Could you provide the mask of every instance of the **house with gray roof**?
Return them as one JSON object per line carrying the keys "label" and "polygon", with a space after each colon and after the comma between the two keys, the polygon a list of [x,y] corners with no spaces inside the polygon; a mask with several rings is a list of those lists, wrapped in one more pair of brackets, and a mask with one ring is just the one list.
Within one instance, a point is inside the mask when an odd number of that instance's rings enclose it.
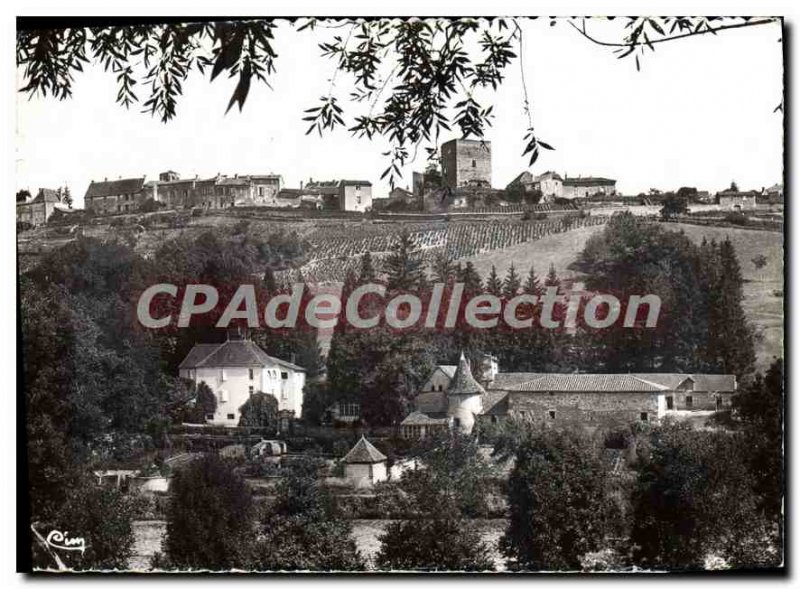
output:
{"label": "house with gray roof", "polygon": [[241,406],[257,391],[272,395],[277,399],[279,412],[299,418],[302,412],[303,395],[306,373],[305,369],[291,362],[268,355],[253,341],[242,335],[230,334],[224,343],[196,344],[179,366],[179,375],[194,382],[198,385],[203,382],[210,387],[217,400],[217,408],[215,414],[206,416],[208,422],[215,425],[236,426],[239,422]]}

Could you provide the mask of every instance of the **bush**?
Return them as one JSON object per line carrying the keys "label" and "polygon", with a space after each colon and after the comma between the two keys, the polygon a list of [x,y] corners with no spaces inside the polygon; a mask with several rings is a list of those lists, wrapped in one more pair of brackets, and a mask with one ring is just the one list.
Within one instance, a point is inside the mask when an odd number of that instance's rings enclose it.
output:
{"label": "bush", "polygon": [[735,225],[746,226],[749,222],[747,216],[742,213],[737,211],[729,213],[724,217],[724,221]]}
{"label": "bush", "polygon": [[16,230],[18,234],[22,232],[27,231],[33,229],[33,225],[31,223],[27,222],[19,222],[19,220],[16,224]]}
{"label": "bush", "polygon": [[248,553],[254,536],[252,514],[252,496],[244,481],[234,470],[231,464],[211,453],[178,471],[171,483],[171,493],[167,517],[167,533],[164,545],[166,560],[159,563],[171,568],[224,570],[245,566],[249,563]]}
{"label": "bush", "polygon": [[510,512],[509,527],[501,541],[501,550],[521,568],[535,570],[579,570],[583,565],[581,559],[585,554],[603,549],[605,540],[611,530],[613,507],[610,499],[606,467],[598,448],[588,436],[577,431],[558,431],[544,428],[530,432],[520,445],[516,453],[516,462],[508,482],[508,492]]}
{"label": "bush", "polygon": [[[87,479],[67,492],[67,498],[52,528],[65,534],[67,539],[80,537],[84,539],[86,548],[84,552],[74,551],[58,551],[58,555],[66,566],[76,570],[125,569],[132,553],[134,541],[132,522],[135,507],[135,503],[115,488],[108,486],[97,486],[93,480]],[[36,560],[33,566],[55,568],[55,564],[49,557],[45,560]]]}

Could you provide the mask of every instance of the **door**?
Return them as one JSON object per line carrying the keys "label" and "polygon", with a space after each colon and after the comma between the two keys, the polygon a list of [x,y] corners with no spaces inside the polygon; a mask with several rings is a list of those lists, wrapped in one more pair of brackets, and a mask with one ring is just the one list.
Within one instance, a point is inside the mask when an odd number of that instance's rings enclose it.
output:
{"label": "door", "polygon": [[667,406],[667,410],[673,410],[674,406],[673,396],[667,396],[666,399]]}

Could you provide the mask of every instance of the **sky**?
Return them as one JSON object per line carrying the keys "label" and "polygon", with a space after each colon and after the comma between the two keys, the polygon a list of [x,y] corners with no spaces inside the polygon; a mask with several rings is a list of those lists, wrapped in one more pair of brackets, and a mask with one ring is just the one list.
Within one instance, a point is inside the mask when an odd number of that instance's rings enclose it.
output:
{"label": "sky", "polygon": [[[783,115],[772,111],[781,102],[783,68],[780,24],[751,27],[665,43],[645,55],[639,72],[631,59],[618,60],[610,49],[590,43],[563,20],[551,27],[547,19],[521,21],[525,33],[522,63],[538,136],[556,148],[545,152],[531,169],[522,155],[526,125],[519,60],[510,65],[500,89],[481,97],[494,106],[495,119],[485,138],[492,142],[492,183],[500,189],[526,168],[537,174],[551,169],[570,176],[602,176],[616,179],[618,191],[627,194],[692,186],[715,193],[735,181],[741,189],[757,189],[782,181]],[[390,186],[379,178],[387,165],[385,141],[353,138],[346,130],[305,136],[304,112],[330,91],[334,63],[320,55],[318,44],[341,32],[341,28],[299,32],[283,21],[275,37],[277,72],[271,80],[272,89],[254,82],[242,112],[225,110],[236,80],[221,76],[212,83],[196,73],[187,80],[174,120],[164,123],[134,105],[129,111],[116,104],[115,77],[95,64],[76,74],[72,98],[62,101],[17,94],[17,189],[69,186],[78,207],[90,181],[126,177],[157,178],[160,171],[175,170],[184,178],[222,175],[281,173],[288,188],[310,179],[366,179],[374,182],[373,194],[386,194]],[[592,20],[587,23],[588,32],[607,40],[621,40],[619,21]],[[338,75],[333,91],[348,112],[360,113],[361,105],[347,103],[350,87],[346,75]],[[426,167],[423,149],[405,168],[401,185],[411,185],[411,172]]]}

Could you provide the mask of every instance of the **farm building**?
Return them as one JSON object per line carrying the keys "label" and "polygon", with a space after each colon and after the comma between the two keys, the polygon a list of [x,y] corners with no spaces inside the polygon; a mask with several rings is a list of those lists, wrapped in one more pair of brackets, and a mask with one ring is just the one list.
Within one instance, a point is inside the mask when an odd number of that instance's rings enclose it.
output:
{"label": "farm building", "polygon": [[45,224],[54,212],[59,208],[68,209],[67,205],[62,205],[58,191],[52,189],[40,188],[37,195],[33,198],[25,202],[18,202],[16,206],[16,221],[22,223],[28,223],[33,227]]}
{"label": "farm building", "polygon": [[91,181],[84,196],[85,209],[95,214],[116,214],[137,211],[143,202],[152,196],[152,192],[144,186],[145,177],[114,180],[110,181],[106,178],[101,182]]}
{"label": "farm building", "polygon": [[728,189],[717,193],[718,204],[722,210],[739,211],[749,209],[754,209],[756,206],[756,200],[759,195],[758,191],[749,191],[741,192],[737,190],[732,190]]}
{"label": "farm building", "polygon": [[217,408],[215,413],[206,417],[211,424],[234,426],[239,423],[240,409],[252,394],[259,391],[273,396],[277,399],[279,412],[292,412],[295,417],[301,417],[306,370],[300,366],[268,355],[257,345],[245,336],[230,334],[226,342],[215,344],[196,344],[179,366],[179,375],[198,384],[204,382],[210,387],[217,400]]}
{"label": "farm building", "polygon": [[442,185],[452,187],[473,186],[491,188],[491,142],[487,141],[455,139],[441,144]]}
{"label": "farm building", "polygon": [[156,200],[165,204],[167,208],[180,208],[201,207],[214,209],[235,206],[281,206],[277,197],[282,187],[282,176],[273,174],[259,175],[242,175],[236,174],[232,177],[219,174],[214,177],[201,179],[197,176],[190,179],[181,179],[178,173],[169,170],[159,174],[159,181],[146,184],[147,192]]}
{"label": "farm building", "polygon": [[594,425],[619,425],[639,421],[657,421],[669,414],[679,411],[716,411],[730,409],[732,396],[736,390],[735,375],[656,373],[628,374],[581,374],[503,373],[498,371],[496,358],[485,357],[474,378],[469,362],[462,355],[454,372],[449,365],[437,366],[415,399],[415,408],[400,425],[401,435],[412,438],[423,437],[436,428],[453,427],[469,433],[477,421],[497,422],[509,418],[563,425],[583,424]]}

